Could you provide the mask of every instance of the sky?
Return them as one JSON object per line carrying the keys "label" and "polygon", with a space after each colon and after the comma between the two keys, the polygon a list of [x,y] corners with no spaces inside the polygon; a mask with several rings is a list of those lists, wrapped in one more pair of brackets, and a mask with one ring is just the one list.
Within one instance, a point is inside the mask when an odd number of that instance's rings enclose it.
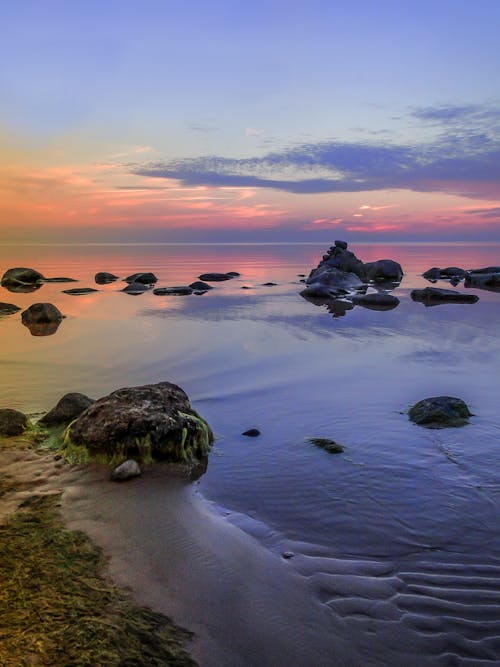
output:
{"label": "sky", "polygon": [[0,242],[149,242],[324,241],[336,238],[361,241],[426,240],[500,241],[500,2],[496,0],[307,0],[252,0],[170,1],[19,0],[2,3],[0,37]]}

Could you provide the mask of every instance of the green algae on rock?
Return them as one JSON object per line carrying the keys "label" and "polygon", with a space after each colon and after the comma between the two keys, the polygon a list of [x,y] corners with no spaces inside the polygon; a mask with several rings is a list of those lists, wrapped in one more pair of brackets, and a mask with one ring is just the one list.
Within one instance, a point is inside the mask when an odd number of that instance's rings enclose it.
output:
{"label": "green algae on rock", "polygon": [[177,385],[167,382],[119,389],[95,402],[70,424],[64,433],[63,450],[68,458],[81,461],[94,460],[115,466],[131,458],[147,464],[153,461],[163,461],[196,465],[207,456],[213,441],[213,435],[209,426],[193,409],[185,392]]}

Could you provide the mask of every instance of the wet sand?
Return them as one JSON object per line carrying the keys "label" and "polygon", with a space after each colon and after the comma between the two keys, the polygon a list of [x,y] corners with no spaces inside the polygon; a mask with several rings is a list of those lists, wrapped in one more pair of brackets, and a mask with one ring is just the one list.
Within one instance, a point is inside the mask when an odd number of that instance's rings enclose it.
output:
{"label": "wet sand", "polygon": [[108,481],[108,471],[98,466],[72,468],[47,456],[26,452],[0,452],[0,468],[22,482],[21,491],[1,501],[3,514],[14,509],[24,495],[62,492],[61,510],[69,528],[84,530],[111,558],[108,572],[117,584],[131,589],[138,603],[170,616],[176,623],[196,633],[189,650],[202,667],[266,667],[324,667],[490,665],[499,665],[500,645],[500,563],[463,559],[460,554],[444,553],[433,559],[430,553],[400,561],[332,558],[323,548],[308,544],[291,544],[295,556],[284,560],[279,549],[270,548],[228,519],[197,493],[195,484],[173,477],[163,466],[154,466],[139,478],[120,484]]}

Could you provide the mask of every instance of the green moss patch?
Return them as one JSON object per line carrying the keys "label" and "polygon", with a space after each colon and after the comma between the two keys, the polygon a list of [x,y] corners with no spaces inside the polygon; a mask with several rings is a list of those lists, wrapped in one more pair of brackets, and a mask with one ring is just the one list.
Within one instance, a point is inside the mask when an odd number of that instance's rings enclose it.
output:
{"label": "green moss patch", "polygon": [[[3,667],[28,667],[34,665],[49,667],[138,667],[191,666],[196,664],[182,647],[182,643],[190,638],[190,633],[177,627],[165,616],[137,606],[129,596],[110,584],[103,575],[106,561],[101,551],[82,533],[65,529],[56,506],[58,497],[34,495],[25,500],[19,510],[0,526],[0,662]],[[2,482],[11,487],[12,479],[6,479]]]}

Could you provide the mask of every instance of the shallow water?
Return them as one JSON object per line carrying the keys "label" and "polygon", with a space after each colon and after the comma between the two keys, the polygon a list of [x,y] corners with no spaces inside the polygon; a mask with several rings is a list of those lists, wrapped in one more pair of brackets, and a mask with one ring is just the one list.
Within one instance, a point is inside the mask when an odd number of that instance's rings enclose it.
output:
{"label": "shallow water", "polygon": [[[32,294],[13,294],[1,287],[0,300],[25,307],[37,301],[52,301],[66,316],[55,335],[32,337],[17,314],[0,319],[0,405],[34,413],[49,409],[67,391],[80,391],[96,398],[122,386],[169,380],[184,387],[196,409],[211,423],[217,438],[207,471],[197,486],[233,522],[277,552],[293,551],[290,565],[308,579],[312,595],[355,628],[359,664],[367,665],[408,664],[497,664],[500,646],[500,534],[498,528],[500,489],[500,421],[498,402],[500,367],[500,294],[474,289],[480,300],[474,305],[447,304],[428,308],[409,299],[411,289],[430,285],[419,275],[432,266],[473,268],[500,264],[500,245],[356,245],[351,247],[364,262],[387,257],[401,262],[406,275],[394,293],[402,301],[396,309],[382,313],[357,306],[339,318],[299,297],[300,277],[316,265],[325,248],[321,245],[7,246],[0,247],[0,271],[15,266],[31,266],[49,277],[64,275],[80,279],[77,285],[95,287],[93,274],[105,270],[124,276],[141,270],[155,272],[160,286],[188,284],[204,271],[238,271],[242,275],[201,296],[131,296],[120,292],[124,282],[99,287],[99,292],[84,296],[67,296],[60,291],[76,285],[47,284]],[[407,421],[407,407],[424,397],[444,394],[462,397],[476,416],[462,429],[424,430]],[[331,437],[345,446],[345,453],[333,456],[309,444],[307,437]],[[239,434],[251,426],[261,429],[261,437],[247,438]]]}

